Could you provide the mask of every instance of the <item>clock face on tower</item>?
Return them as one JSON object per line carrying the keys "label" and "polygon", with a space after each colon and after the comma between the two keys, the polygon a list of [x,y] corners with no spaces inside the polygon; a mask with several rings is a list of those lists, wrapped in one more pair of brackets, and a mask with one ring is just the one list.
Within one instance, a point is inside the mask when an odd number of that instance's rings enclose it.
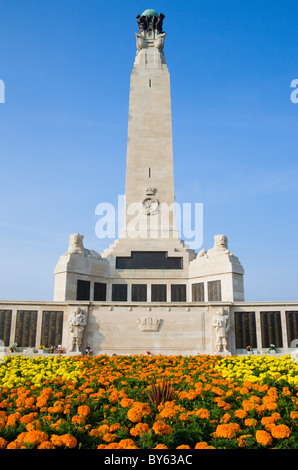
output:
{"label": "clock face on tower", "polygon": [[153,197],[146,197],[143,201],[144,214],[149,215],[153,215],[158,213],[159,211],[159,201],[157,198]]}

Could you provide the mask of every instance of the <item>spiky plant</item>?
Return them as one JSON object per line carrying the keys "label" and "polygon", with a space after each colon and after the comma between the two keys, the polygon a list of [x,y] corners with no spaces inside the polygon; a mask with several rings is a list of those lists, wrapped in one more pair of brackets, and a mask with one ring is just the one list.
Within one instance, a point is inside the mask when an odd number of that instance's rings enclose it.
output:
{"label": "spiky plant", "polygon": [[161,384],[159,383],[157,384],[156,380],[152,380],[151,385],[149,390],[146,390],[146,393],[149,399],[152,404],[157,406],[164,402],[169,401],[172,399],[174,393],[174,389],[172,384],[170,380],[168,378],[164,377]]}

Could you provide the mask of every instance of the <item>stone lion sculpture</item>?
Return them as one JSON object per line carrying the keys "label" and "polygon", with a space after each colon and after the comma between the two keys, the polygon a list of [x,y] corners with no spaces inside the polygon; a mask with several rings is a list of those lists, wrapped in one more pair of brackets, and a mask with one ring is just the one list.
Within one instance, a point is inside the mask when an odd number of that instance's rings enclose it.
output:
{"label": "stone lion sculpture", "polygon": [[214,244],[213,248],[207,251],[203,249],[197,254],[197,258],[200,258],[213,256],[219,254],[224,254],[232,256],[234,256],[230,251],[228,248],[228,240],[226,236],[222,234],[219,234],[214,236]]}
{"label": "stone lion sculpture", "polygon": [[222,234],[219,234],[214,236],[214,247],[207,252],[208,256],[211,255],[221,254],[225,254],[233,256],[233,255],[228,248],[228,240],[226,236]]}
{"label": "stone lion sculpture", "polygon": [[101,256],[96,251],[92,250],[85,249],[83,243],[84,236],[78,233],[74,233],[69,236],[69,244],[68,251],[64,254],[76,254],[87,257],[101,259]]}

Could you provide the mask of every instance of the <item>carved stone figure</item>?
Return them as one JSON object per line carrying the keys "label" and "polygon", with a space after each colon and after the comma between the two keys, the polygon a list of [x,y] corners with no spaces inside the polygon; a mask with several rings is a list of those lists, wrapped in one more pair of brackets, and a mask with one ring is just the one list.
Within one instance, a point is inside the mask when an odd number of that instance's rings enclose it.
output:
{"label": "carved stone figure", "polygon": [[219,234],[214,236],[214,247],[207,252],[208,257],[211,256],[219,254],[227,254],[233,256],[233,254],[229,251],[228,246],[228,241],[226,236],[222,234]]}
{"label": "carved stone figure", "polygon": [[158,34],[156,38],[154,43],[154,47],[158,49],[160,53],[161,51],[162,53],[164,46],[164,41],[166,33],[161,33],[163,34]]}
{"label": "carved stone figure", "polygon": [[101,259],[101,258],[100,254],[93,250],[89,250],[84,248],[83,242],[84,236],[78,233],[74,233],[69,236],[69,245],[68,250],[65,254],[65,255],[70,254],[76,254],[87,257],[92,258]]}
{"label": "carved stone figure", "polygon": [[138,53],[143,49],[147,47],[147,42],[145,38],[139,33],[135,33],[136,38],[137,52]]}
{"label": "carved stone figure", "polygon": [[82,352],[81,349],[84,330],[87,322],[86,314],[78,306],[70,316],[68,321],[69,331],[70,329],[72,343],[70,352],[78,352],[78,353]]}
{"label": "carved stone figure", "polygon": [[66,254],[78,254],[84,256],[84,249],[83,242],[84,236],[78,233],[74,233],[69,236],[69,246],[68,250]]}
{"label": "carved stone figure", "polygon": [[228,352],[227,348],[228,340],[228,334],[230,327],[230,321],[229,317],[225,312],[223,308],[220,308],[213,317],[212,320],[212,325],[215,329],[216,340],[216,344],[217,352]]}
{"label": "carved stone figure", "polygon": [[139,30],[140,33],[147,29],[148,25],[148,18],[146,16],[142,16],[138,15],[136,16]]}
{"label": "carved stone figure", "polygon": [[154,17],[152,21],[153,27],[153,28],[157,30],[158,34],[162,33],[163,21],[165,17],[165,15],[161,13],[159,15]]}

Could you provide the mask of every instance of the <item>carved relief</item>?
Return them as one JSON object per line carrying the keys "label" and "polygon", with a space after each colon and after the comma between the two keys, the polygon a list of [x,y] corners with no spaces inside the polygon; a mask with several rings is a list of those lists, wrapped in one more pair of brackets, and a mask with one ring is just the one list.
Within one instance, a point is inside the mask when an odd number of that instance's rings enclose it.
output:
{"label": "carved relief", "polygon": [[82,342],[84,330],[87,323],[87,318],[85,313],[78,306],[70,316],[68,321],[68,325],[71,335],[71,342],[72,340],[70,352],[78,352],[78,353],[82,352]]}
{"label": "carved relief", "polygon": [[159,328],[162,321],[162,320],[155,317],[142,317],[138,319],[137,318],[137,323],[140,330],[141,331],[158,331]]}
{"label": "carved relief", "polygon": [[230,321],[229,317],[225,312],[223,308],[220,308],[212,318],[212,325],[215,330],[215,336],[217,352],[228,352],[227,348],[228,342],[228,333],[230,329]]}
{"label": "carved relief", "polygon": [[143,206],[143,213],[146,215],[154,215],[158,213],[159,211],[159,207],[160,203],[158,199],[154,197],[157,190],[156,188],[152,187],[147,187],[145,191],[146,191],[146,196],[142,202]]}

